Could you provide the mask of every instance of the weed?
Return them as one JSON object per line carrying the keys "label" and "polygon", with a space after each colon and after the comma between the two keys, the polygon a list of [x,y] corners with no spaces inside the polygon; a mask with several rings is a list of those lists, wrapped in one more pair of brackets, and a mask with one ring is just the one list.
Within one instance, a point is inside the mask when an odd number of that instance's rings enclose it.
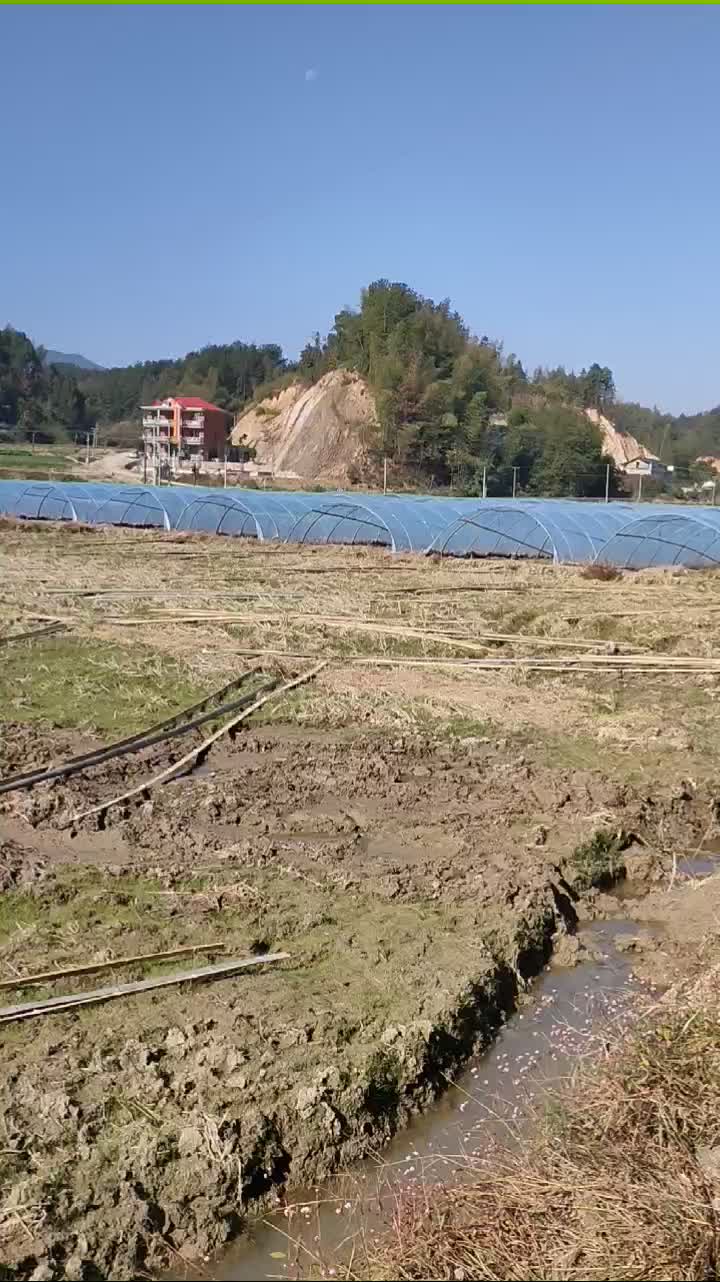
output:
{"label": "weed", "polygon": [[600,562],[594,562],[584,567],[581,572],[580,577],[587,580],[591,580],[601,582],[609,582],[618,580],[623,577],[623,572],[618,567]]}
{"label": "weed", "polygon": [[503,620],[503,625],[511,632],[523,632],[541,616],[542,611],[534,608],[519,609],[521,610],[514,609],[506,613]]}
{"label": "weed", "polygon": [[594,887],[601,888],[609,886],[623,870],[623,864],[620,857],[621,843],[621,835],[601,830],[593,835],[591,839],[575,848],[570,859],[574,889],[582,893]]}

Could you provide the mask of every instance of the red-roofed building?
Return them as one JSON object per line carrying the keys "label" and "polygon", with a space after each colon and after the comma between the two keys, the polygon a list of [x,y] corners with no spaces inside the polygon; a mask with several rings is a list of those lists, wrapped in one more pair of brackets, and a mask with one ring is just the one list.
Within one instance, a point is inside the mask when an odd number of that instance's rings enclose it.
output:
{"label": "red-roofed building", "polygon": [[222,457],[225,451],[231,415],[200,397],[178,396],[164,399],[142,407],[143,421],[143,437],[146,457],[160,466],[167,465],[173,470],[183,463],[199,466],[206,461]]}

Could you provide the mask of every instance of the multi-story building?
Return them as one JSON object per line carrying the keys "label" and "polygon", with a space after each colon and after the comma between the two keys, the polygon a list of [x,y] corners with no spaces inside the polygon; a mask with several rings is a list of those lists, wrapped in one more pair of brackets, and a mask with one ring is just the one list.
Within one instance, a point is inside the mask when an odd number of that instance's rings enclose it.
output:
{"label": "multi-story building", "polygon": [[143,438],[145,457],[149,464],[174,471],[183,465],[198,466],[209,460],[223,457],[226,448],[228,425],[231,416],[225,411],[201,398],[189,396],[170,397],[142,407]]}

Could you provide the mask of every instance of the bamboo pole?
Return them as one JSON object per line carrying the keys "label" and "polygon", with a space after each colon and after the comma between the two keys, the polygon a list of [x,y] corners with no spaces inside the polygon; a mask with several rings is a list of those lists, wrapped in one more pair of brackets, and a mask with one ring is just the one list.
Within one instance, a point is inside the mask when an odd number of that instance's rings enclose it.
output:
{"label": "bamboo pole", "polygon": [[[199,716],[192,715],[205,708],[241,685],[252,675],[260,670],[261,665],[256,663],[240,676],[198,702],[147,729],[90,752],[75,756],[53,766],[20,773],[0,780],[0,794],[39,783],[68,776],[131,753],[142,751],[161,742],[186,734],[208,721],[213,720],[251,702],[260,691],[212,708]],[[261,690],[269,689],[267,684]]]}
{"label": "bamboo pole", "polygon": [[120,968],[151,961],[170,959],[196,952],[214,953],[226,950],[225,941],[213,941],[209,943],[185,946],[153,953],[120,958],[102,962],[86,964],[28,975],[0,981],[0,989],[21,988],[43,983],[49,983],[61,978],[93,973],[103,970]]}
{"label": "bamboo pole", "polygon": [[165,612],[156,611],[142,617],[108,616],[102,619],[103,626],[138,627],[160,622],[186,625],[202,623],[248,625],[302,623],[342,630],[361,631],[414,639],[484,652],[488,649],[485,641],[549,647],[597,650],[598,646],[626,644],[605,639],[593,641],[567,638],[537,637],[517,633],[476,632],[473,638],[460,638],[415,627],[397,625],[338,616],[325,616],[300,613],[296,614],[280,610],[271,614],[259,613],[252,614],[230,613],[221,611]]}
{"label": "bamboo pole", "polygon": [[0,638],[0,647],[13,642],[25,640],[32,640],[40,637],[54,634],[64,630],[66,625],[57,621],[41,628],[26,632],[7,635]]}
{"label": "bamboo pole", "polygon": [[[372,656],[357,653],[338,656],[337,662],[371,666],[406,667],[441,667],[483,671],[494,671],[508,669],[561,672],[594,672],[606,666],[611,671],[700,673],[720,676],[720,660],[682,657],[588,655],[546,658],[538,657],[488,658],[440,657]],[[241,656],[299,661],[310,661],[319,657],[317,653],[255,648],[245,648],[237,651]]]}
{"label": "bamboo pole", "polygon": [[41,1016],[114,999],[123,996],[157,989],[185,982],[202,980],[228,975],[240,969],[288,959],[288,953],[263,954],[245,959],[224,962],[216,965],[162,977],[93,990],[86,993],[58,997],[0,1008],[0,1024]]}
{"label": "bamboo pole", "polygon": [[113,806],[144,792],[170,778],[209,748],[217,740],[244,720],[270,700],[312,679],[328,664],[324,659],[308,671],[276,688],[258,699],[254,703],[232,718],[200,744],[164,770],[123,793],[85,810],[74,814],[59,827],[66,828],[94,814],[102,812]]}

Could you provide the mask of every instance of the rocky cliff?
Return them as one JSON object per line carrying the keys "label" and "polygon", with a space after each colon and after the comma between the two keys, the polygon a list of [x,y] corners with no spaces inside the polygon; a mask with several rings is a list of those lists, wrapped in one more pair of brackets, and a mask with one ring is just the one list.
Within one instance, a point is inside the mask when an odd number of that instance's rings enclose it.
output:
{"label": "rocky cliff", "polygon": [[331,371],[312,386],[294,383],[253,406],[238,418],[232,433],[232,443],[239,444],[244,440],[255,447],[257,464],[271,468],[276,475],[344,483],[349,479],[348,473],[361,466],[368,447],[372,442],[376,423],[374,400],[365,382],[359,375],[346,371]]}

